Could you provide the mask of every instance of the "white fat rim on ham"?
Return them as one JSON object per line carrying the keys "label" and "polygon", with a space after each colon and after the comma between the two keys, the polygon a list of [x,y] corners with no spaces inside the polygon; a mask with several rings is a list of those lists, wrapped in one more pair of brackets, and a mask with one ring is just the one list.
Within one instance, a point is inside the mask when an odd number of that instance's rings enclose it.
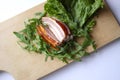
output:
{"label": "white fat rim on ham", "polygon": [[55,36],[59,41],[60,42],[62,42],[65,38],[65,34],[61,27],[57,24],[55,20],[52,19],[47,17],[43,17],[42,19],[43,23],[47,24],[49,28],[53,33]]}

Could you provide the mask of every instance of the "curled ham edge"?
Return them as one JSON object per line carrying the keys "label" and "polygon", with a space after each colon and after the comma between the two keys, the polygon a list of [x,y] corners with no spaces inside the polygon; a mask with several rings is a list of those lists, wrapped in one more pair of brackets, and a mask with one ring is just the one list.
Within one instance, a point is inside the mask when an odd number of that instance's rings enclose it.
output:
{"label": "curled ham edge", "polygon": [[70,38],[71,33],[70,32],[69,28],[67,27],[68,26],[63,23],[53,18],[47,17],[43,17],[42,19],[42,23],[48,26],[39,25],[37,28],[38,34],[48,43],[52,45],[53,48],[54,46],[54,48],[60,45],[64,42],[69,40]]}

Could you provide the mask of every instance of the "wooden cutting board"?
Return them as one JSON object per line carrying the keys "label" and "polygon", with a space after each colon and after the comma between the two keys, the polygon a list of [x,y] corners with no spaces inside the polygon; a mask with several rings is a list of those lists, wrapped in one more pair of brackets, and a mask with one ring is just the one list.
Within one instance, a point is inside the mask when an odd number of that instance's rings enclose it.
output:
{"label": "wooden cutting board", "polygon": [[[56,59],[54,61],[50,60],[49,59],[46,63],[44,60],[45,56],[43,55],[30,53],[25,50],[22,49],[17,43],[18,39],[13,33],[13,31],[19,31],[23,29],[24,27],[24,21],[28,18],[30,18],[34,16],[34,13],[38,12],[43,10],[43,5],[45,4],[41,4],[25,12],[10,19],[2,23],[0,23],[0,70],[4,70],[9,72],[10,73],[14,76],[16,80],[35,80],[48,74],[66,65],[66,64]],[[97,25],[96,25],[92,34],[95,41],[96,41],[97,47],[98,48],[102,47],[103,46],[120,37],[120,28],[118,24],[110,11],[106,6],[105,8],[100,11],[99,12],[100,15],[98,16],[97,21]],[[94,50],[90,49],[88,50],[91,52]]]}

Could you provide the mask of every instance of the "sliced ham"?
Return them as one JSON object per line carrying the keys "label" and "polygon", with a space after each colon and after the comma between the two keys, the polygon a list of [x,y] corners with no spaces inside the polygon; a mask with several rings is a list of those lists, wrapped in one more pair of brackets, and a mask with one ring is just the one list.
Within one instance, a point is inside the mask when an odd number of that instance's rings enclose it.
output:
{"label": "sliced ham", "polygon": [[64,42],[69,40],[70,38],[71,33],[70,32],[69,28],[67,27],[68,26],[63,23],[55,19],[48,17],[43,17],[42,20],[43,26],[41,26],[41,25],[37,27],[38,33],[50,44],[54,47],[58,46]]}

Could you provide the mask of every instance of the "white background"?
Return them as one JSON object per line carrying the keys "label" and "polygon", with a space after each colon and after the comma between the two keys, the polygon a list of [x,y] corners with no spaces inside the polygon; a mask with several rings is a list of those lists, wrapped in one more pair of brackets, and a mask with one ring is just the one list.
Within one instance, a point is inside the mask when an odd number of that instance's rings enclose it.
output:
{"label": "white background", "polygon": [[[91,56],[84,58],[82,62],[74,62],[63,68],[45,77],[40,79],[41,80],[120,80],[120,39],[117,39],[117,40],[104,47],[100,49],[96,52],[91,55]],[[31,8],[36,5],[46,0],[0,0],[0,22],[1,22],[18,14],[23,12],[28,9]],[[109,4],[112,10],[116,17],[119,21],[120,23],[120,0],[106,0]],[[14,80],[10,76],[4,73],[0,73],[0,80]]]}

